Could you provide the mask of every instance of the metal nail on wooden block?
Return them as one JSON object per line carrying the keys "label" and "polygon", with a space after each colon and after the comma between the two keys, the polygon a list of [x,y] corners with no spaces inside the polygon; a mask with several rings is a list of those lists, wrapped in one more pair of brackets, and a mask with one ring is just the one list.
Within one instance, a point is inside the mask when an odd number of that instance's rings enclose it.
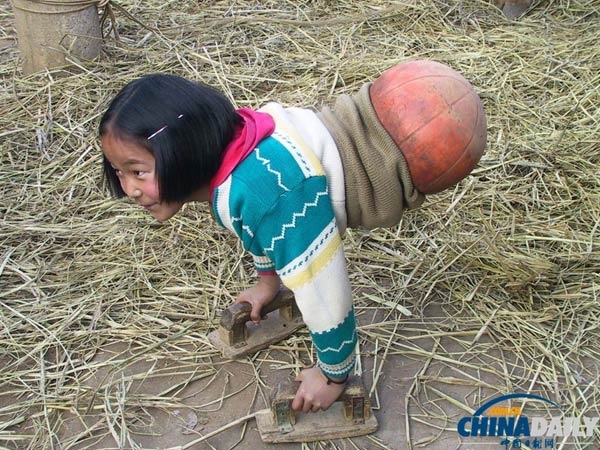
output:
{"label": "metal nail on wooden block", "polygon": [[297,414],[291,408],[291,404],[294,397],[294,389],[288,389],[284,392],[280,392],[273,401],[270,409],[259,411],[256,416],[257,423],[261,438],[265,442],[273,443],[284,442],[309,442],[319,440],[342,438],[369,434],[377,430],[378,424],[375,416],[371,413],[370,402],[365,392],[364,386],[359,378],[351,378],[342,396],[328,410],[315,413]]}
{"label": "metal nail on wooden block", "polygon": [[250,323],[250,316],[251,308],[250,304],[244,303],[234,304],[223,312],[218,330],[209,334],[210,341],[222,352],[225,357],[234,359],[267,347],[286,338],[304,325],[300,312],[297,306],[292,292],[283,288],[272,301],[263,307],[261,314],[266,317],[258,324]]}

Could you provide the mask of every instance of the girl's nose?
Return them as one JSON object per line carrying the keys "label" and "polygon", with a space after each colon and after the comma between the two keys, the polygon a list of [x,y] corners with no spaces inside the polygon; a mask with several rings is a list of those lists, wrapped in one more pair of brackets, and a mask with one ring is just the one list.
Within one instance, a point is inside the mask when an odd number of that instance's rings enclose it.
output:
{"label": "girl's nose", "polygon": [[134,199],[139,197],[142,195],[142,191],[137,187],[136,187],[134,183],[128,182],[122,182],[122,186],[123,190],[127,196],[127,197],[134,198]]}
{"label": "girl's nose", "polygon": [[139,189],[135,188],[130,196],[130,197],[134,198],[138,198],[142,195],[142,191]]}

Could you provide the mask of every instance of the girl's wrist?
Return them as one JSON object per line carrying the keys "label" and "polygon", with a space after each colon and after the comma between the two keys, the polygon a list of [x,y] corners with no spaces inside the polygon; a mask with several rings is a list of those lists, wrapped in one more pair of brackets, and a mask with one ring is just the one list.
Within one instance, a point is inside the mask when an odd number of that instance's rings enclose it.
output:
{"label": "girl's wrist", "polygon": [[277,274],[273,274],[275,275],[259,275],[259,283],[267,285],[270,287],[275,288],[279,288],[281,284],[281,280]]}
{"label": "girl's wrist", "polygon": [[342,385],[346,384],[349,378],[349,373],[345,375],[345,377],[338,378],[336,377],[332,377],[328,376],[320,367],[321,373],[322,373],[326,380],[327,385],[334,384],[338,385]]}

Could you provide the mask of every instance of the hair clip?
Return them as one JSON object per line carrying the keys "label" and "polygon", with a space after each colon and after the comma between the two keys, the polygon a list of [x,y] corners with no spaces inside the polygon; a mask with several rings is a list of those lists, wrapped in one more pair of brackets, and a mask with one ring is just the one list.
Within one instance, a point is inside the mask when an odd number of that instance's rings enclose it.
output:
{"label": "hair clip", "polygon": [[[163,131],[167,128],[168,128],[168,124],[164,126],[146,138],[149,140],[153,138],[157,135]],[[180,119],[183,117],[183,113],[178,116],[178,119]]]}
{"label": "hair clip", "polygon": [[160,133],[169,126],[166,125],[164,126],[149,136],[148,135],[147,140],[149,140],[151,139]]}

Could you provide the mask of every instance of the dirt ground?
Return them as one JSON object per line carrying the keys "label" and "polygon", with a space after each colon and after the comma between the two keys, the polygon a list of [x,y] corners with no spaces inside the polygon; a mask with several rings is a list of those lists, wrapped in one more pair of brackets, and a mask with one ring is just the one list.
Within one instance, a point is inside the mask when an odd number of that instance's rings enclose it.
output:
{"label": "dirt ground", "polygon": [[[377,378],[377,389],[370,393],[373,411],[379,425],[377,432],[367,436],[309,443],[266,444],[262,442],[254,419],[229,427],[231,423],[251,413],[266,408],[275,391],[293,380],[293,371],[285,367],[291,360],[288,353],[277,349],[277,344],[244,360],[236,361],[223,360],[215,353],[207,360],[198,361],[194,364],[174,358],[142,357],[136,349],[117,344],[101,349],[90,363],[92,376],[84,383],[90,388],[89,405],[79,405],[78,410],[58,411],[60,426],[55,440],[56,448],[84,449],[136,448],[151,449],[191,448],[196,449],[372,449],[493,450],[505,448],[498,438],[461,438],[456,431],[457,422],[510,385],[514,392],[537,390],[535,376],[485,333],[474,342],[480,327],[456,327],[452,314],[439,304],[431,303],[420,317],[399,317],[397,333],[405,342],[396,341],[386,350],[387,342],[382,341],[377,350],[371,343],[361,346],[362,378],[368,393]],[[396,319],[384,316],[380,310],[372,309],[358,314],[359,329],[366,333],[370,325],[380,325],[383,320]],[[185,447],[203,436],[224,427],[223,431],[204,441]],[[14,430],[25,434],[32,425],[30,419]],[[122,440],[119,430],[127,426],[132,440]],[[10,395],[0,395],[1,407],[10,402]],[[430,331],[441,327],[446,330],[438,338]],[[6,447],[12,449],[27,448],[16,441]],[[164,403],[165,393],[172,393],[172,403]],[[558,441],[555,448],[576,448],[567,442],[558,447]],[[194,356],[195,349],[188,346],[182,350]],[[116,398],[112,405],[100,399]],[[293,344],[297,337],[293,335],[286,341]],[[590,438],[589,448],[598,448]]]}

